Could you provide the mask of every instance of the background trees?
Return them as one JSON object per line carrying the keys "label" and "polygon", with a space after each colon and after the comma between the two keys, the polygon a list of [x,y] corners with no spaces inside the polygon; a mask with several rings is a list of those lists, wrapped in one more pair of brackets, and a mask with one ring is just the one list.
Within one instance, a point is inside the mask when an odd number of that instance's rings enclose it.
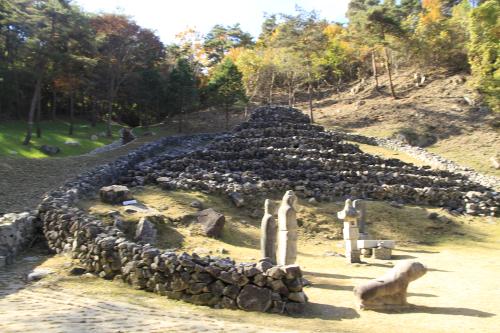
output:
{"label": "background trees", "polygon": [[341,89],[344,82],[391,74],[392,66],[444,67],[450,70],[472,70],[474,83],[492,107],[498,109],[499,102],[498,19],[500,8],[497,0],[467,0],[351,0],[347,14],[349,23],[341,24],[324,20],[315,13],[298,8],[295,15],[271,14],[264,17],[261,32],[255,40],[237,24],[231,26],[215,25],[205,36],[191,28],[179,33],[176,43],[164,45],[152,31],[141,27],[128,17],[122,15],[85,13],[70,0],[0,0],[0,119],[27,119],[27,131],[24,143],[29,144],[36,128],[36,135],[43,135],[39,120],[60,118],[68,120],[68,132],[73,133],[72,118],[88,118],[93,126],[100,119],[108,122],[115,121],[133,126],[151,124],[176,114],[184,114],[207,106],[223,108],[229,114],[232,109],[250,104],[271,103],[294,105],[297,101],[306,102],[313,121],[313,101],[318,91],[324,88]]}

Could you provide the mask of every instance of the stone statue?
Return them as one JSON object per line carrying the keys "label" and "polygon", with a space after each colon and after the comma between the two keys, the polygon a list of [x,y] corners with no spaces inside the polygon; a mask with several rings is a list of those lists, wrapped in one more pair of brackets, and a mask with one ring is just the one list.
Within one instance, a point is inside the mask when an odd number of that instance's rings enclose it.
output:
{"label": "stone statue", "polygon": [[358,216],[357,219],[357,225],[359,229],[359,239],[366,239],[369,237],[368,236],[365,229],[366,229],[366,205],[364,201],[359,199],[353,201],[353,207],[356,211]]}
{"label": "stone statue", "polygon": [[344,209],[341,211],[337,213],[338,218],[343,221],[346,222],[351,222],[352,226],[355,226],[355,223],[357,223],[357,219],[359,215],[357,211],[354,208],[351,199],[347,199],[345,202]]}
{"label": "stone statue", "polygon": [[266,199],[264,205],[264,215],[262,219],[261,226],[261,257],[266,259],[266,257],[270,258],[273,264],[276,264],[276,252],[277,226],[276,221],[273,215],[274,209],[274,205],[270,199]]}
{"label": "stone statue", "polygon": [[295,263],[297,255],[297,228],[298,228],[296,216],[297,204],[297,198],[292,190],[290,190],[285,193],[278,211],[278,248],[277,265],[289,265]]}
{"label": "stone statue", "polygon": [[360,286],[354,288],[354,293],[357,299],[357,302],[360,309],[393,309],[408,306],[407,299],[407,290],[409,283],[421,277],[427,272],[427,268],[421,263],[413,261],[405,261],[398,264],[384,275],[378,279],[372,280]]}
{"label": "stone statue", "polygon": [[359,238],[358,220],[360,215],[358,211],[354,208],[350,199],[347,199],[343,210],[337,213],[338,218],[343,221],[343,235],[345,246],[345,256],[348,263],[357,263],[361,262],[360,257],[361,253],[357,246],[357,242]]}

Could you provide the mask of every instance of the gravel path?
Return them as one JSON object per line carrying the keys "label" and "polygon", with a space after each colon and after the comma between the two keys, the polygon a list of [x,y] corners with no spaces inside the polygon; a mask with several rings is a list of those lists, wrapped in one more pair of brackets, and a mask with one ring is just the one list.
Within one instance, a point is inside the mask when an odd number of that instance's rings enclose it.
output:
{"label": "gravel path", "polygon": [[76,277],[68,278],[75,281],[70,283],[45,282],[45,279],[34,283],[26,284],[22,279],[35,265],[39,264],[46,258],[41,256],[21,258],[18,263],[4,270],[0,270],[0,333],[12,333],[16,332],[31,333],[45,332],[49,333],[64,332],[81,333],[86,332],[113,333],[124,332],[273,332],[267,328],[223,319],[210,314],[210,309],[205,313],[192,306],[162,298],[153,299],[142,304],[124,300],[108,291],[101,293],[93,292],[89,295],[85,290],[85,278]]}

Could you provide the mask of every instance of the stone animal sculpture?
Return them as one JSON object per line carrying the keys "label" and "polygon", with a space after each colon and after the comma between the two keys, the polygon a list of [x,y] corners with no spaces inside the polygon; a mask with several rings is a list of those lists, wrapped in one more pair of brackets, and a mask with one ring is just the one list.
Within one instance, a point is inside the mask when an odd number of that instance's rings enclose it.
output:
{"label": "stone animal sculpture", "polygon": [[297,204],[297,198],[292,190],[290,190],[285,193],[278,211],[278,254],[277,261],[278,265],[289,265],[295,263],[297,255],[297,228],[298,228],[296,216]]}
{"label": "stone animal sculpture", "polygon": [[353,204],[351,199],[347,199],[345,202],[344,208],[343,210],[338,212],[337,215],[339,219],[346,222],[351,222],[352,226],[356,226],[357,220],[359,216],[359,212],[353,207]]}
{"label": "stone animal sculpture", "polygon": [[356,297],[357,303],[360,309],[380,309],[384,310],[404,307],[408,306],[407,299],[407,290],[409,283],[423,276],[427,271],[427,267],[418,262],[412,261],[408,261],[399,263],[384,275],[376,279],[354,288],[354,293]]}
{"label": "stone animal sculpture", "polygon": [[266,199],[264,205],[264,215],[262,219],[261,226],[261,258],[270,258],[272,263],[276,265],[276,251],[277,229],[277,225],[276,220],[273,215],[274,210],[274,206],[271,200]]}

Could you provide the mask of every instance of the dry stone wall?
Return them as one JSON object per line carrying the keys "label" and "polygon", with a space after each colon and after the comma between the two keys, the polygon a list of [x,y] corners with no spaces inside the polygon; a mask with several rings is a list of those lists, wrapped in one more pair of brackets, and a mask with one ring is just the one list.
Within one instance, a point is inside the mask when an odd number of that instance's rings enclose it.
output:
{"label": "dry stone wall", "polygon": [[36,217],[36,212],[24,212],[19,214],[14,213],[6,214],[0,217],[0,268],[8,264],[12,263],[16,255],[30,245],[36,238],[40,232],[41,226],[40,220]]}
{"label": "dry stone wall", "polygon": [[293,189],[299,197],[328,201],[349,197],[394,201],[404,203],[444,207],[456,213],[466,213],[474,215],[499,215],[500,194],[487,187],[471,180],[468,176],[443,170],[432,170],[427,167],[419,167],[394,159],[384,159],[361,152],[357,146],[345,143],[343,134],[324,131],[322,127],[309,124],[309,118],[298,110],[284,107],[264,107],[255,111],[248,121],[237,127],[233,132],[218,137],[209,145],[181,156],[166,156],[143,163],[120,178],[120,182],[128,185],[157,184],[166,189],[193,189],[224,194],[236,192],[246,195],[268,195]]}
{"label": "dry stone wall", "polygon": [[[196,304],[222,308],[293,314],[303,312],[307,299],[302,289],[302,273],[298,265],[274,266],[268,258],[255,263],[243,263],[237,264],[229,258],[201,257],[196,254],[178,253],[158,249],[146,244],[137,243],[127,240],[120,230],[112,226],[105,226],[100,219],[89,214],[76,206],[77,202],[87,196],[95,196],[101,187],[113,184],[136,165],[143,170],[147,170],[147,165],[165,157],[161,152],[169,145],[178,144],[196,146],[213,137],[206,135],[190,137],[170,137],[147,145],[110,164],[95,169],[66,184],[57,190],[47,194],[39,207],[39,216],[43,224],[43,231],[50,248],[59,253],[69,252],[84,265],[85,269],[107,279],[120,279],[138,289],[142,289]],[[185,153],[180,151],[169,156],[173,156]],[[156,156],[151,161],[147,161],[147,157]]]}

